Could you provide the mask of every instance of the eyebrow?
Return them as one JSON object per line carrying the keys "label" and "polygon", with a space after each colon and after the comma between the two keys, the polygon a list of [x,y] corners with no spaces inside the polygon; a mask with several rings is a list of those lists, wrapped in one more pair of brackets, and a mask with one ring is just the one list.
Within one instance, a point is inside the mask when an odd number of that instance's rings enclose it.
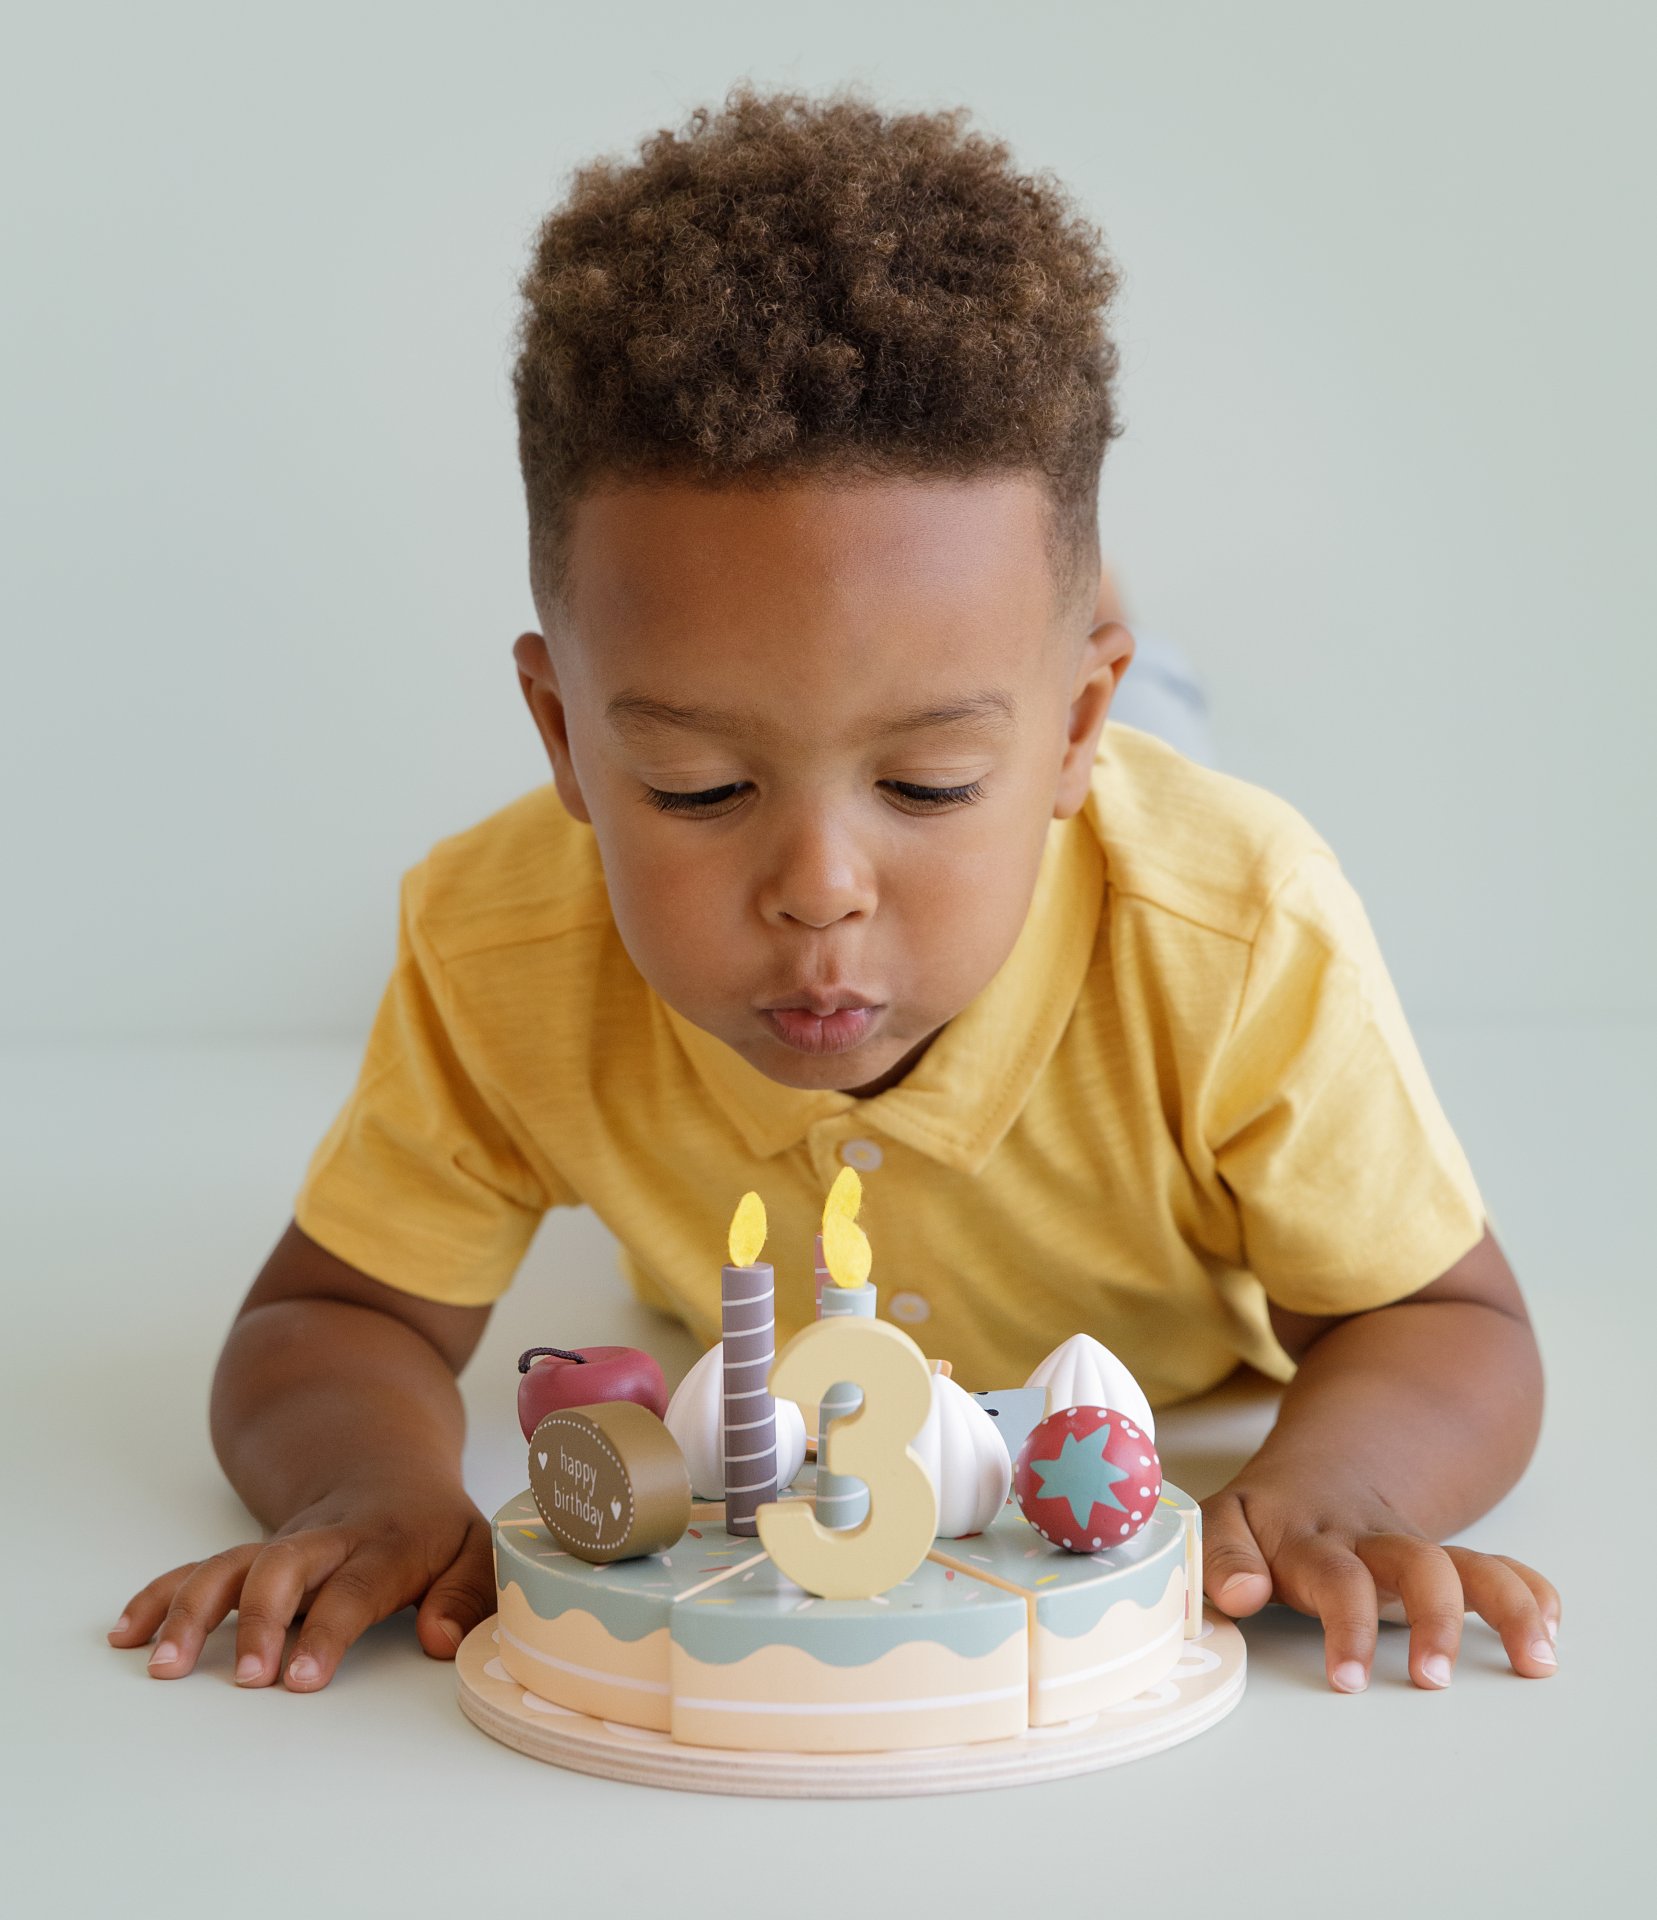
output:
{"label": "eyebrow", "polygon": [[[750,711],[729,711],[676,704],[634,692],[623,692],[609,700],[606,717],[622,732],[655,727],[668,727],[714,735],[732,735],[762,731],[762,722]],[[989,689],[958,700],[918,709],[888,720],[879,731],[886,736],[952,727],[991,733],[1004,732],[1016,719],[1016,704],[1010,695],[998,689]]]}

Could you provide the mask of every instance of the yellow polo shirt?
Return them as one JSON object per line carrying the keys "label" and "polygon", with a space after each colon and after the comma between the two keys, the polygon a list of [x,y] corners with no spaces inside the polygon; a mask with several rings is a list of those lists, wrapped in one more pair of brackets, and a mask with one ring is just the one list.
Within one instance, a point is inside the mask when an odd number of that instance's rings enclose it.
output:
{"label": "yellow polo shirt", "polygon": [[1486,1214],[1471,1169],[1431,1087],[1360,900],[1324,841],[1292,806],[1261,788],[1194,763],[1155,737],[1115,721],[1106,725],[1087,807],[1052,827],[1027,922],[1004,967],[897,1086],[869,1099],[781,1087],[665,1005],[634,969],[613,923],[593,832],[567,815],[549,783],[438,845],[403,878],[397,955],[354,1090],[313,1155],[294,1210],[306,1234],[374,1279],[436,1300],[486,1304],[508,1286],[546,1208],[587,1203],[614,1233],[634,1289],[710,1344],[718,1339],[725,1231],[738,1198],[752,1186],[768,1207],[780,1340],[812,1318],[812,1245],[825,1193],[842,1163],[860,1168],[880,1306],[972,1390],[1020,1384],[1040,1357],[1079,1329],[1098,1336],[1131,1366],[1154,1403],[1203,1392],[1244,1360],[1281,1379],[1293,1368],[1270,1332],[1266,1299],[1315,1315],[1373,1308],[1423,1287],[1479,1241]]}

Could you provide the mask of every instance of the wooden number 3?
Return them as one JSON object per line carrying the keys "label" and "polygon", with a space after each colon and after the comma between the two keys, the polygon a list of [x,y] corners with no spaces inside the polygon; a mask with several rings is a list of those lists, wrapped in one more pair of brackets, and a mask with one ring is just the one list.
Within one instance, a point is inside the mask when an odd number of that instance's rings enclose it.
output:
{"label": "wooden number 3", "polygon": [[870,1491],[869,1511],[860,1526],[843,1530],[824,1528],[805,1499],[763,1505],[756,1514],[759,1538],[777,1567],[807,1592],[833,1599],[867,1598],[906,1580],[931,1549],[938,1522],[937,1491],[911,1446],[931,1412],[932,1392],[930,1369],[919,1347],[901,1330],[883,1321],[847,1317],[818,1320],[791,1339],[774,1364],[767,1385],[774,1396],[814,1406],[837,1384],[850,1383],[863,1391],[863,1406],[831,1424],[820,1466],[864,1481]]}

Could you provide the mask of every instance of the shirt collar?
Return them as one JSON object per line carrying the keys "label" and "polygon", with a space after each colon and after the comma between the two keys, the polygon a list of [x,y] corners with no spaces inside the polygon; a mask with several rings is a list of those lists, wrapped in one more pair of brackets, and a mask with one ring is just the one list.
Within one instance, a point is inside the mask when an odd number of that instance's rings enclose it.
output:
{"label": "shirt collar", "polygon": [[944,1028],[901,1083],[866,1100],[836,1091],[801,1091],[773,1082],[727,1045],[667,1007],[668,1020],[702,1082],[756,1156],[768,1157],[798,1145],[819,1122],[854,1114],[859,1131],[881,1133],[968,1175],[980,1172],[1026,1102],[1071,1017],[1094,951],[1104,890],[1104,855],[1086,813],[1051,824],[1026,921],[1007,960],[980,994]]}

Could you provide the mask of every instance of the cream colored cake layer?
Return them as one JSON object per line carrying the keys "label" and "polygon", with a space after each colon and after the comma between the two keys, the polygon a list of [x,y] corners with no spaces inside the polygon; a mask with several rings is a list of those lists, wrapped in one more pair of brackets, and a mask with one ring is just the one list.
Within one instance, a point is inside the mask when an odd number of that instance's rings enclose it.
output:
{"label": "cream colored cake layer", "polygon": [[1164,1595],[1149,1609],[1128,1598],[1111,1605],[1094,1629],[1078,1637],[1066,1637],[1045,1627],[1037,1614],[1030,1663],[1030,1725],[1051,1725],[1118,1704],[1156,1684],[1173,1668],[1183,1653],[1186,1587],[1184,1558],[1170,1569]]}
{"label": "cream colored cake layer", "polygon": [[1155,1684],[1177,1663],[1187,1631],[1187,1592],[1193,1564],[1200,1582],[1200,1509],[1179,1488],[1167,1485],[1150,1522],[1126,1544],[1093,1554],[1071,1554],[1039,1538],[1015,1507],[1007,1506],[980,1535],[937,1544],[931,1558],[970,1576],[1023,1596],[1030,1611],[1030,1725],[1053,1725],[1113,1705]]}
{"label": "cream colored cake layer", "polygon": [[665,1731],[667,1727],[669,1621],[674,1602],[759,1559],[754,1541],[733,1539],[701,1512],[671,1551],[630,1561],[594,1566],[556,1547],[527,1493],[503,1507],[494,1518],[494,1542],[503,1667],[530,1692],[553,1703],[619,1723]]}
{"label": "cream colored cake layer", "polygon": [[988,1655],[968,1659],[932,1642],[909,1642],[860,1667],[828,1666],[797,1647],[779,1645],[758,1649],[736,1664],[701,1662],[676,1643],[672,1648],[671,1734],[680,1742],[709,1747],[816,1752],[883,1751],[959,1744],[1016,1735],[1025,1729],[1028,1667],[1026,1634],[1019,1630]]}
{"label": "cream colored cake layer", "polygon": [[597,1618],[579,1609],[568,1609],[549,1622],[534,1612],[514,1581],[499,1592],[499,1656],[506,1671],[532,1694],[593,1717],[666,1732],[669,1727],[670,1636],[665,1625],[635,1641],[614,1638]]}

